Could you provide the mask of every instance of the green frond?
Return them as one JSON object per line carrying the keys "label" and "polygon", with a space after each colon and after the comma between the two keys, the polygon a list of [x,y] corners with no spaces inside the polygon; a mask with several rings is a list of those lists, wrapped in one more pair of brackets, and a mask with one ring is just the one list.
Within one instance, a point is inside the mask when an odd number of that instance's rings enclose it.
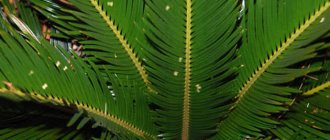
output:
{"label": "green frond", "polygon": [[4,12],[6,12],[8,16],[10,14],[8,13],[15,15],[15,16],[20,18],[24,23],[28,25],[31,30],[32,31],[33,31],[36,36],[36,37],[40,38],[44,37],[42,35],[41,26],[40,22],[36,13],[36,11],[34,11],[24,3],[23,2],[9,3],[9,1],[1,1],[1,4],[4,9]]}
{"label": "green frond", "polygon": [[[278,115],[277,119],[280,123],[265,133],[271,134],[281,139],[329,139],[330,133],[328,125],[329,121],[326,116],[328,116],[329,112],[328,102],[329,98],[329,90],[330,88],[329,83],[329,79],[328,75],[330,71],[328,55],[329,55],[327,51],[320,51],[317,57],[315,57],[313,61],[306,62],[304,65],[310,67],[321,66],[323,70],[313,73],[311,73],[297,81],[302,83],[296,85],[303,91],[302,95],[296,96],[294,100],[290,103],[288,112],[284,112]],[[323,41],[323,39],[326,35],[314,42],[314,44],[318,44]]]}
{"label": "green frond", "polygon": [[[145,59],[142,52],[146,44],[140,23],[143,15],[143,0],[116,0],[112,1],[100,0],[87,0],[83,1],[77,0],[70,0],[71,6],[58,8],[55,1],[46,1],[32,0],[32,1],[40,12],[49,17],[53,16],[50,20],[61,25],[60,30],[69,34],[72,32],[78,32],[86,37],[79,39],[78,42],[84,48],[84,52],[93,62],[97,64],[96,67],[102,71],[105,69],[122,77],[128,77],[133,80],[140,81],[140,85],[149,86],[148,74],[146,72],[143,65]],[[65,15],[71,15],[76,19],[64,19]],[[62,25],[63,20],[66,21],[66,25]]]}
{"label": "green frond", "polygon": [[219,124],[219,132],[215,138],[218,139],[251,137],[252,136],[261,136],[261,130],[270,129],[273,125],[278,124],[271,116],[272,114],[287,110],[286,104],[292,99],[292,94],[300,93],[300,90],[288,87],[288,83],[311,72],[318,71],[320,67],[299,68],[296,64],[312,58],[316,56],[316,52],[325,48],[322,44],[308,45],[313,41],[329,31],[329,22],[322,19],[330,17],[330,2],[326,1],[255,1],[247,1],[248,5],[248,14],[244,17],[246,20],[246,36],[243,38],[244,42],[242,47],[239,52],[241,56],[240,60],[242,65],[239,75],[235,84],[238,92],[236,101],[233,105],[231,113],[229,113],[227,118]]}
{"label": "green frond", "polygon": [[330,87],[318,92],[310,97],[305,98],[300,101],[296,102],[292,107],[291,111],[286,114],[281,120],[279,125],[275,128],[270,130],[274,135],[281,139],[329,139],[330,137],[330,107],[329,109],[330,103]]}
{"label": "green frond", "polygon": [[148,61],[145,62],[149,73],[149,78],[157,94],[152,95],[152,101],[158,106],[156,123],[160,125],[161,137],[165,139],[198,139],[205,138],[209,135],[215,132],[216,125],[218,121],[228,109],[227,103],[231,98],[231,92],[230,87],[226,87],[225,81],[230,79],[237,69],[235,59],[236,50],[235,46],[240,38],[240,30],[235,28],[237,24],[237,20],[239,13],[238,4],[234,1],[193,1],[189,0],[183,1],[176,1],[146,0],[145,21],[146,34],[151,43],[153,48],[146,48],[146,57]]}
{"label": "green frond", "polygon": [[[313,65],[322,67],[321,71],[317,72],[318,73],[313,73],[306,75],[306,76],[303,80],[303,81],[300,85],[303,91],[303,96],[311,96],[317,94],[317,93],[322,91],[325,90],[330,87],[330,79],[328,75],[329,75],[330,69],[330,62],[328,58],[329,54],[330,55],[327,51],[323,51],[321,52],[320,53],[320,57],[318,57],[314,58],[318,61],[313,61],[313,63],[309,63],[308,66],[313,66]],[[325,44],[329,46],[330,44]]]}
{"label": "green frond", "polygon": [[[82,38],[81,33],[78,28],[70,24],[66,24],[69,22],[78,22],[78,19],[71,14],[67,13],[62,10],[66,8],[75,9],[70,5],[64,4],[58,1],[48,0],[47,1],[43,0],[30,0],[30,4],[32,8],[42,15],[48,20],[53,27],[62,32],[62,33],[59,38],[63,38],[68,40],[73,39],[74,39],[78,40]],[[57,34],[51,34],[51,35],[56,38],[60,36]],[[24,3],[26,2],[21,2]]]}
{"label": "green frond", "polygon": [[[154,131],[150,125],[152,125],[151,118],[146,116],[141,116],[141,114],[148,114],[150,110],[145,110],[147,101],[139,98],[146,98],[142,96],[136,96],[134,92],[141,95],[144,92],[143,88],[139,90],[135,89],[127,89],[127,91],[120,91],[114,95],[110,94],[105,82],[93,65],[90,61],[91,68],[80,59],[76,57],[72,58],[68,53],[58,48],[50,45],[49,43],[42,39],[38,41],[34,40],[29,34],[25,34],[26,38],[21,37],[15,30],[8,25],[8,23],[2,20],[1,22],[9,32],[8,34],[3,28],[0,31],[1,36],[0,45],[0,75],[1,87],[0,94],[6,96],[9,91],[10,96],[22,98],[29,101],[35,101],[42,104],[49,103],[66,107],[74,111],[82,110],[89,117],[97,123],[96,126],[100,126],[106,128],[110,131],[116,132],[119,129],[122,133],[129,134],[144,138],[153,137]],[[121,90],[124,87],[116,87],[116,80],[111,80],[114,88],[113,91]],[[121,86],[128,86],[131,84],[117,84]],[[115,79],[121,82],[126,80]],[[131,93],[133,95],[124,95]],[[125,111],[120,109],[126,108]],[[127,112],[131,112],[129,115]]]}
{"label": "green frond", "polygon": [[330,0],[146,0],[0,0],[0,104],[0,139],[112,139],[116,140],[127,139],[214,139],[218,140],[227,139],[330,139],[330,81],[329,77],[330,67]]}

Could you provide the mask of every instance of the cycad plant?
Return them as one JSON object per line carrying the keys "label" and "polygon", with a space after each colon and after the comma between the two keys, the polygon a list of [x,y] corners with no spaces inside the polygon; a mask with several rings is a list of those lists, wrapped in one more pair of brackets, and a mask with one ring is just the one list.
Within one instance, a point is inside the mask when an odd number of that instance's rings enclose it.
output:
{"label": "cycad plant", "polygon": [[217,139],[330,139],[330,83],[328,75],[330,71],[329,54],[330,42],[330,0],[325,0],[1,0],[0,41],[0,139],[183,139]]}

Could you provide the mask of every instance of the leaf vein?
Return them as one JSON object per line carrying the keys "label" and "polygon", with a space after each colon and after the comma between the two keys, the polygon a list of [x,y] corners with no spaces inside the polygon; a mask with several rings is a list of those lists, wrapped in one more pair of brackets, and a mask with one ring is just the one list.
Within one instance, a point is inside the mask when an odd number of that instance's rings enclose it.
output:
{"label": "leaf vein", "polygon": [[97,0],[90,0],[90,1],[95,8],[99,13],[103,19],[107,24],[111,30],[112,30],[119,41],[129,56],[132,61],[134,65],[138,71],[142,79],[150,91],[154,91],[148,86],[150,85],[150,81],[148,79],[148,75],[143,66],[141,62],[137,56],[136,53],[133,52],[133,50],[128,42],[121,33],[120,29],[119,31],[118,29],[114,22],[110,19],[109,15],[103,10],[101,5],[98,4]]}
{"label": "leaf vein", "polygon": [[239,92],[236,98],[238,98],[235,104],[232,108],[235,107],[242,98],[247,92],[250,88],[257,80],[268,68],[289,46],[313,23],[316,19],[330,7],[330,2],[328,2],[323,6],[312,16],[298,29],[295,31],[296,32],[289,37],[291,38],[289,38],[278,47],[277,48],[277,49],[258,69],[249,79]]}

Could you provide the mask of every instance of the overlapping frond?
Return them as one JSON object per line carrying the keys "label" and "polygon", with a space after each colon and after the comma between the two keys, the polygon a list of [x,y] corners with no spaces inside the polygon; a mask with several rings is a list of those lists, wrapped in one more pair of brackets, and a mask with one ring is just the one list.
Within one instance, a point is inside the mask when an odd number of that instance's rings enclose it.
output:
{"label": "overlapping frond", "polygon": [[[123,93],[120,95],[112,95],[106,87],[106,83],[95,68],[92,62],[90,67],[77,57],[73,58],[66,52],[56,47],[49,45],[49,43],[42,39],[36,41],[30,35],[23,31],[26,38],[21,37],[6,21],[2,20],[1,23],[3,25],[0,31],[1,35],[0,46],[0,65],[2,66],[0,69],[0,89],[1,96],[9,96],[23,99],[29,101],[34,101],[40,103],[49,103],[69,108],[75,111],[81,110],[86,113],[86,116],[91,118],[96,122],[96,126],[100,126],[116,133],[120,130],[121,134],[132,134],[138,137],[151,139],[154,131],[150,125],[152,125],[150,118],[146,115],[150,111],[141,109],[141,106],[146,106],[146,100],[140,99],[145,97],[135,96],[134,92],[142,94],[145,89],[129,89],[126,91],[118,91],[123,88],[133,84],[115,84],[121,81],[125,81],[118,78],[113,80],[113,92]],[[86,119],[82,119],[79,124],[84,123]],[[22,28],[28,28],[25,24]],[[16,26],[23,26],[21,23]]]}
{"label": "overlapping frond", "polygon": [[[0,38],[0,139],[44,138],[55,139],[96,138],[105,139],[217,139],[270,139],[274,138],[285,139],[330,139],[329,101],[330,83],[328,76],[330,69],[328,60],[330,31],[330,0],[322,0],[185,0],[179,1],[173,0],[1,0]],[[62,50],[61,45],[79,47],[83,48],[84,57],[78,57],[75,53],[69,54],[70,50]],[[43,32],[39,21],[45,21],[52,31]],[[22,113],[19,106],[26,103],[33,106]]]}
{"label": "overlapping frond", "polygon": [[[330,86],[328,86],[324,89],[314,93],[311,97],[306,97],[300,101],[296,102],[292,107],[291,111],[286,114],[285,117],[281,118],[281,125],[278,125],[277,128],[270,130],[274,135],[281,139],[330,139],[330,110],[329,106],[330,97],[329,92],[330,94]],[[316,91],[318,87],[309,90],[312,91]],[[320,85],[327,85],[325,81],[325,83]]]}
{"label": "overlapping frond", "polygon": [[320,57],[314,58],[317,60],[308,66],[314,65],[318,65],[322,66],[322,70],[316,73],[312,73],[305,77],[301,85],[298,86],[304,91],[301,97],[295,98],[295,102],[292,102],[289,112],[284,113],[278,117],[280,124],[275,127],[275,128],[270,130],[270,133],[276,136],[281,139],[330,139],[330,128],[329,126],[330,122],[329,118],[330,112],[329,108],[330,90],[329,74],[330,70],[328,57],[329,55],[327,51],[322,51]]}
{"label": "overlapping frond", "polygon": [[153,48],[145,48],[147,61],[146,63],[152,85],[157,94],[152,95],[152,101],[158,106],[156,123],[160,125],[161,137],[167,139],[201,139],[215,132],[215,127],[218,120],[228,108],[226,104],[232,94],[230,88],[226,84],[236,71],[235,56],[236,50],[235,46],[240,38],[240,30],[236,28],[239,11],[236,1],[226,1],[222,0],[202,1],[193,0],[179,1],[146,0],[147,5],[145,12],[146,34]]}
{"label": "overlapping frond", "polygon": [[248,5],[248,9],[246,27],[246,37],[244,37],[244,43],[240,51],[242,67],[236,84],[238,92],[237,96],[237,100],[233,105],[231,113],[228,116],[219,126],[219,134],[214,138],[239,138],[255,136],[262,136],[261,131],[265,129],[271,129],[277,122],[270,116],[272,114],[287,110],[287,105],[292,99],[292,95],[301,92],[297,89],[288,87],[287,83],[292,82],[293,80],[306,74],[320,69],[320,67],[308,67],[302,68],[294,64],[307,60],[316,56],[316,51],[324,49],[324,45],[320,44],[308,45],[314,40],[329,31],[329,21],[323,20],[330,18],[329,10],[330,2],[326,1],[262,1],[264,0],[254,1],[247,1]]}
{"label": "overlapping frond", "polygon": [[50,17],[50,21],[56,23],[55,27],[67,35],[72,35],[76,36],[75,40],[84,48],[84,52],[90,60],[96,63],[96,67],[103,72],[106,70],[116,74],[121,77],[127,77],[133,80],[139,81],[139,85],[147,87],[152,91],[149,86],[148,76],[142,62],[147,60],[143,56],[143,49],[147,44],[142,31],[141,22],[144,4],[142,0],[119,0],[115,1],[99,0],[88,0],[84,1],[74,0],[69,1],[70,5],[64,6],[59,6],[56,1],[48,1],[31,0],[36,5],[35,8],[47,17]]}
{"label": "overlapping frond", "polygon": [[1,1],[1,5],[3,8],[4,12],[8,14],[10,13],[21,19],[24,23],[28,25],[31,30],[32,31],[33,31],[37,38],[42,38],[42,36],[41,25],[37,15],[36,12],[26,5],[26,3],[20,2],[15,2],[15,4],[12,0],[12,2],[8,1]]}

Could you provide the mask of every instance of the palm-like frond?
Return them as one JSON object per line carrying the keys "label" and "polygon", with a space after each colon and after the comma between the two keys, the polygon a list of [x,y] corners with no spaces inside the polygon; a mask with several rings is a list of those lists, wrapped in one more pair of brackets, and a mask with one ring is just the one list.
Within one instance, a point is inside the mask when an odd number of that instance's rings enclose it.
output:
{"label": "palm-like frond", "polygon": [[8,1],[3,1],[0,3],[2,3],[4,10],[7,14],[10,13],[20,18],[25,24],[29,26],[29,27],[38,38],[42,38],[42,32],[40,27],[41,25],[38,18],[36,11],[33,10],[24,3],[21,2],[11,3]]}
{"label": "palm-like frond", "polygon": [[[204,138],[215,131],[215,127],[218,120],[228,109],[225,103],[231,99],[230,87],[226,87],[225,81],[230,79],[233,75],[236,69],[235,56],[236,51],[235,46],[239,39],[241,31],[236,28],[238,13],[238,4],[234,1],[194,1],[194,4],[191,0],[181,1],[154,1],[146,0],[146,33],[154,48],[146,49],[146,56],[149,61],[146,62],[152,85],[158,94],[152,95],[152,101],[160,107],[156,110],[157,118],[156,123],[160,124],[160,131],[165,133],[160,136],[166,139],[197,139]],[[211,14],[211,17],[205,16]]]}
{"label": "palm-like frond", "polygon": [[[0,138],[8,139],[27,138],[69,139],[198,139],[303,139],[307,138],[330,139],[328,95],[330,84],[328,77],[330,69],[328,60],[330,20],[330,0],[280,0],[276,1],[264,0],[185,0],[181,1],[171,0],[5,0],[0,2],[2,9],[0,23]],[[83,47],[83,56],[78,56],[70,49],[78,46]],[[49,31],[41,30],[40,20],[48,25]],[[69,49],[62,49],[62,44]],[[29,108],[22,111],[22,106]]]}
{"label": "palm-like frond", "polygon": [[296,102],[292,102],[292,107],[290,107],[290,111],[283,114],[278,117],[281,123],[273,129],[269,131],[281,139],[330,139],[330,126],[329,128],[330,121],[328,116],[330,115],[329,109],[330,85],[328,74],[329,74],[329,62],[327,57],[329,53],[324,52],[322,57],[321,57],[315,62],[311,65],[321,65],[323,68],[321,72],[313,73],[308,75],[313,78],[305,79],[301,86],[303,91],[302,97],[296,98]]}
{"label": "palm-like frond", "polygon": [[[242,67],[236,84],[238,87],[237,101],[233,104],[233,109],[226,119],[220,124],[217,138],[261,136],[261,130],[272,128],[277,123],[271,116],[272,114],[287,110],[286,104],[292,100],[292,95],[300,92],[298,89],[290,88],[286,84],[301,76],[319,69],[318,67],[302,68],[296,67],[293,65],[316,56],[316,51],[323,49],[322,45],[307,45],[329,30],[328,21],[323,21],[322,18],[329,18],[329,11],[330,3],[327,1],[258,1],[247,1],[248,5],[248,10],[246,26],[247,35],[244,39],[244,43],[240,51]],[[298,11],[295,9],[303,9]],[[285,27],[285,30],[280,29]],[[238,137],[237,133],[241,134]]]}
{"label": "palm-like frond", "polygon": [[[115,132],[120,130],[122,134],[134,134],[139,137],[152,137],[152,127],[150,127],[150,120],[142,120],[146,117],[140,114],[147,114],[148,110],[137,109],[134,107],[145,106],[146,101],[137,96],[125,94],[131,93],[131,90],[119,92],[123,95],[116,94],[114,98],[109,92],[103,79],[99,76],[98,72],[93,66],[93,70],[88,66],[79,58],[74,59],[64,51],[49,45],[49,43],[42,39],[38,41],[31,38],[29,34],[25,34],[27,39],[22,38],[14,29],[9,26],[7,22],[2,21],[3,28],[1,30],[1,51],[0,62],[2,67],[0,69],[1,73],[0,77],[0,81],[3,81],[0,92],[2,96],[8,96],[22,98],[28,101],[35,101],[41,103],[50,103],[56,105],[68,107],[75,111],[80,110],[86,112],[86,115],[96,121],[96,126],[101,126],[111,130],[115,129]],[[113,79],[113,91],[121,90],[124,86],[128,86],[131,84],[116,84],[116,78]],[[143,89],[133,89],[132,91],[139,92],[143,92]],[[127,106],[119,106],[122,102]],[[81,123],[85,123],[83,118]],[[6,30],[10,31],[7,34]],[[125,108],[125,110],[120,110]]]}
{"label": "palm-like frond", "polygon": [[[101,70],[105,69],[113,73],[116,73],[118,76],[135,80],[146,87],[149,83],[147,74],[143,67],[143,49],[145,42],[141,26],[141,22],[143,11],[143,1],[141,0],[108,1],[102,0],[92,0],[80,1],[71,0],[70,4],[74,5],[74,8],[70,7],[58,6],[55,1],[47,1],[31,0],[36,6],[46,17],[51,17],[56,24],[61,25],[57,28],[70,35],[71,33],[84,35],[87,36],[77,42],[83,46],[85,52],[90,59],[97,64],[96,66]],[[73,17],[69,18],[65,15],[72,15]],[[63,20],[68,22],[64,23],[63,24]]]}
{"label": "palm-like frond", "polygon": [[[123,100],[130,100],[130,102],[122,102],[126,104],[117,104],[118,108],[122,107],[124,108],[135,107],[138,111],[135,113],[139,116],[132,115],[129,111],[125,109],[121,111],[124,116],[130,116],[130,118],[135,119],[134,123],[141,123],[141,125],[147,126],[152,130],[152,125],[153,125],[150,112],[147,103],[147,99],[146,92],[143,88],[149,87],[148,90],[153,91],[149,86],[148,76],[143,66],[143,53],[142,45],[146,43],[140,25],[143,9],[143,1],[138,0],[117,1],[110,2],[93,0],[89,1],[70,1],[70,3],[76,7],[73,7],[58,6],[55,1],[32,1],[33,3],[38,10],[46,16],[49,17],[59,26],[58,29],[67,35],[81,33],[82,40],[78,38],[78,43],[82,45],[87,58],[95,63],[94,67],[101,71],[104,78],[108,79],[108,75],[116,76],[119,80],[134,81],[135,87],[137,89],[123,90],[126,92],[118,92],[112,91],[116,98],[123,97]],[[63,25],[63,20],[67,22],[68,25]],[[124,83],[120,83],[121,87],[125,87]],[[67,18],[67,15],[71,15],[73,18]],[[115,81],[107,81],[111,83]]]}
{"label": "palm-like frond", "polygon": [[[330,126],[329,128],[330,122],[329,117],[330,113],[329,102],[329,92],[330,94],[329,87],[330,87],[326,82],[322,85],[324,86],[328,85],[327,87],[320,91],[315,93],[317,95],[301,100],[294,104],[290,112],[288,112],[282,120],[281,125],[276,128],[271,130],[271,132],[281,139],[304,139],[308,138],[313,139],[330,139]],[[320,86],[310,90],[316,90]]]}

